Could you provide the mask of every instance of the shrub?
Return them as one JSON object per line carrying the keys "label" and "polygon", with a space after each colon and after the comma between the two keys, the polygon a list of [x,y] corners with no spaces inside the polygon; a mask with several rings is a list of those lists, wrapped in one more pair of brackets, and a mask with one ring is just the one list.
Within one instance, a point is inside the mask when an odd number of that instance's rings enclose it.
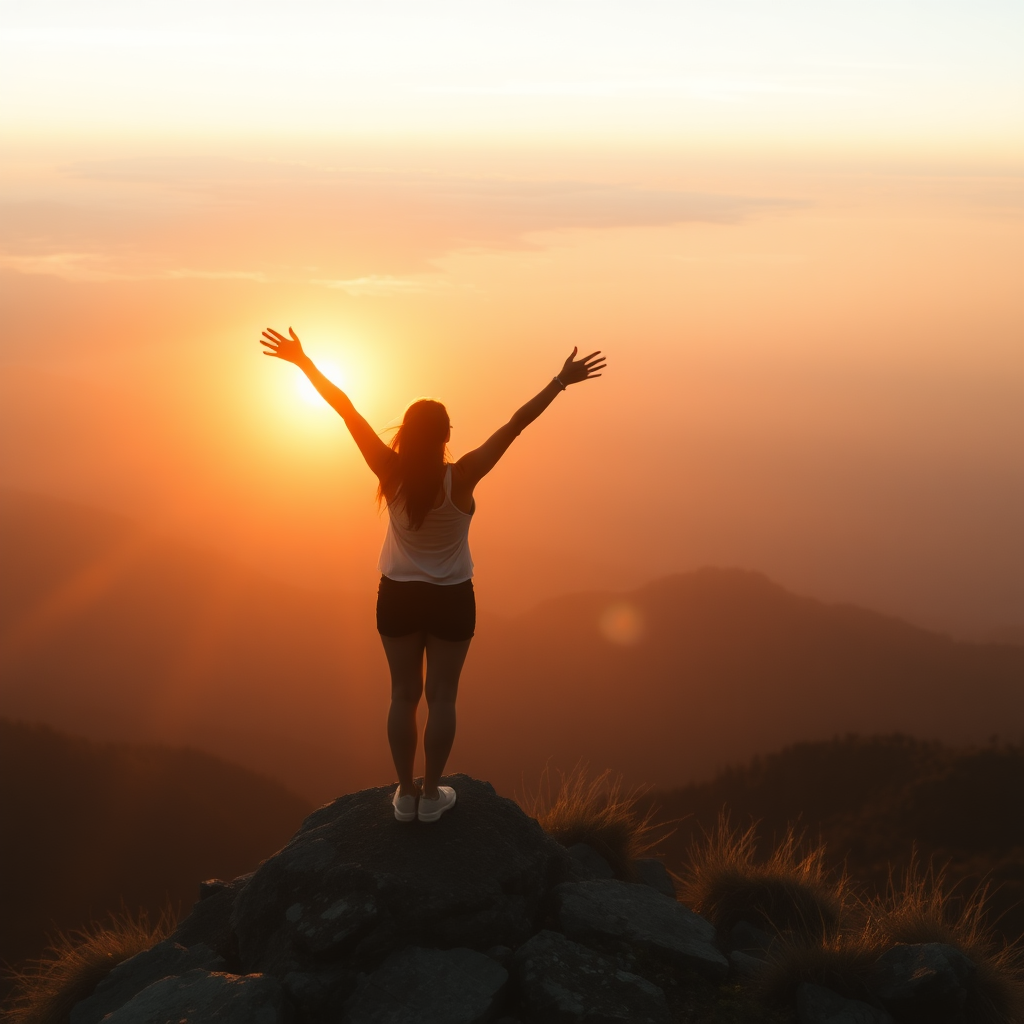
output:
{"label": "shrub", "polygon": [[42,958],[32,961],[23,969],[12,971],[14,986],[11,1005],[4,1017],[5,1024],[66,1024],[73,1007],[89,995],[114,967],[166,937],[173,928],[175,916],[166,910],[152,926],[145,911],[135,916],[123,911],[110,917],[109,923],[95,923],[87,928],[58,933]]}
{"label": "shrub", "polygon": [[824,847],[818,846],[803,853],[801,840],[790,827],[766,859],[758,858],[756,824],[743,831],[731,827],[727,814],[721,814],[714,829],[692,844],[682,880],[681,899],[715,926],[723,940],[741,919],[775,933],[788,933],[820,942],[836,936],[849,900],[847,877],[830,875],[824,867]]}
{"label": "shrub", "polygon": [[957,948],[975,964],[977,969],[968,990],[967,1017],[978,1024],[1000,1024],[1024,1018],[1024,953],[1019,946],[996,942],[986,922],[987,886],[981,886],[970,892],[958,892],[957,887],[947,885],[945,871],[923,866],[913,857],[907,868],[898,879],[891,875],[884,896],[865,902],[865,941],[873,945],[880,953],[897,943],[942,943]]}
{"label": "shrub", "polygon": [[519,801],[525,811],[536,819],[547,833],[567,848],[579,843],[587,844],[606,860],[618,879],[632,879],[633,862],[653,850],[672,830],[672,823],[655,822],[652,811],[641,812],[638,804],[646,789],[625,790],[621,777],[614,777],[608,769],[589,781],[587,766],[580,763],[569,775],[560,773],[557,793],[552,795],[548,770],[544,771],[538,793]]}
{"label": "shrub", "polygon": [[819,983],[845,996],[872,1002],[871,978],[880,955],[897,943],[942,943],[956,947],[976,965],[977,972],[968,986],[968,999],[961,1018],[974,1024],[1011,1024],[1024,1018],[1024,958],[1018,947],[996,944],[984,921],[987,890],[983,887],[963,896],[947,885],[942,871],[922,868],[915,859],[899,879],[891,877],[885,896],[861,901],[856,927],[818,942],[788,940],[774,947],[759,986],[764,997],[791,1003],[801,982]]}

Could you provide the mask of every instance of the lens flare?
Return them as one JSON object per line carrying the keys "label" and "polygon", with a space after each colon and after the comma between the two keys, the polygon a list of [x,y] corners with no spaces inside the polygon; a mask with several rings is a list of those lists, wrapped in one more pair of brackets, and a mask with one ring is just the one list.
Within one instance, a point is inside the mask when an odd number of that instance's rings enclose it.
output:
{"label": "lens flare", "polygon": [[641,611],[631,604],[622,602],[609,606],[602,614],[599,621],[599,627],[604,637],[613,643],[625,646],[637,643],[642,637],[645,631],[645,625]]}

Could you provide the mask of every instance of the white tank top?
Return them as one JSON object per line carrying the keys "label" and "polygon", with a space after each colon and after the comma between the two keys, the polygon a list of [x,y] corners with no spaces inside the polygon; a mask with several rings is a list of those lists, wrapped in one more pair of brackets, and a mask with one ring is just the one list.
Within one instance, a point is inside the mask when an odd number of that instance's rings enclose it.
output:
{"label": "white tank top", "polygon": [[461,512],[454,504],[451,497],[451,465],[447,465],[443,479],[444,498],[440,507],[429,510],[419,529],[411,529],[401,499],[388,503],[389,524],[377,567],[383,575],[397,581],[420,581],[444,585],[454,585],[473,578],[473,564],[468,545],[468,533],[472,516],[475,511],[475,499],[470,513]]}

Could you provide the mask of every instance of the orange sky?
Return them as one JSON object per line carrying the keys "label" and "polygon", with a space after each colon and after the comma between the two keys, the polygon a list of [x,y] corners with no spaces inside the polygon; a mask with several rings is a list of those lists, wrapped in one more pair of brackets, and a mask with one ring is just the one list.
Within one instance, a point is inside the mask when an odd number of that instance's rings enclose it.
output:
{"label": "orange sky", "polygon": [[455,455],[476,444],[554,373],[571,345],[608,351],[610,370],[599,382],[572,389],[517,444],[481,491],[473,539],[483,597],[508,610],[550,592],[627,584],[708,563],[755,567],[807,593],[858,601],[957,629],[979,628],[1024,618],[1019,514],[1024,508],[1020,188],[1011,168],[893,162],[726,160],[653,152],[625,158],[594,152],[435,153],[425,149],[315,150],[271,158],[198,148],[188,153],[59,160],[45,153],[9,170],[6,191],[13,201],[2,282],[6,315],[2,414],[4,483],[127,511],[301,582],[352,589],[370,586],[383,524],[372,505],[373,482],[333,413],[303,396],[294,369],[259,357],[256,341],[263,326],[294,327],[376,426],[385,427],[416,395],[438,396],[451,406]]}
{"label": "orange sky", "polygon": [[415,8],[398,2],[352,16],[318,5],[248,5],[245,19],[225,0],[165,9],[99,2],[88,9],[52,0],[20,10],[0,44],[1,78],[19,101],[0,112],[6,144],[0,189],[0,282],[5,330],[0,345],[0,483],[124,511],[298,582],[355,590],[371,587],[383,523],[372,506],[373,482],[332,412],[303,398],[295,371],[258,355],[259,331],[292,325],[374,424],[383,428],[420,394],[449,403],[456,456],[478,442],[551,377],[572,345],[608,352],[608,375],[561,397],[481,487],[473,539],[481,600],[510,611],[553,592],[630,584],[708,563],[758,568],[799,591],[855,601],[963,632],[1024,621],[1024,299],[1022,72],[1013,47],[1022,14],[1003,0],[936,5],[925,22],[913,4],[892,0],[883,23],[872,5],[750,4],[606,5],[583,21],[573,3]]}

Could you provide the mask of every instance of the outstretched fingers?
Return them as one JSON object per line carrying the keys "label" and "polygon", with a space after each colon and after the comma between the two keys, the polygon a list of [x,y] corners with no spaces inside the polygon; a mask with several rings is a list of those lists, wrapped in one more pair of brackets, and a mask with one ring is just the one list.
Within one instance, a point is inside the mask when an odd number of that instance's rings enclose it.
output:
{"label": "outstretched fingers", "polygon": [[606,365],[606,358],[598,350],[579,360],[586,374],[585,379],[601,376],[600,371],[604,369]]}
{"label": "outstretched fingers", "polygon": [[303,355],[301,341],[293,328],[289,327],[287,336],[276,330],[269,328],[263,331],[260,340],[265,349],[264,354],[278,357],[284,360],[297,363]]}
{"label": "outstretched fingers", "polygon": [[279,356],[278,349],[280,342],[283,338],[275,332],[271,330],[265,330],[259,341],[264,347],[263,355],[268,356]]}

